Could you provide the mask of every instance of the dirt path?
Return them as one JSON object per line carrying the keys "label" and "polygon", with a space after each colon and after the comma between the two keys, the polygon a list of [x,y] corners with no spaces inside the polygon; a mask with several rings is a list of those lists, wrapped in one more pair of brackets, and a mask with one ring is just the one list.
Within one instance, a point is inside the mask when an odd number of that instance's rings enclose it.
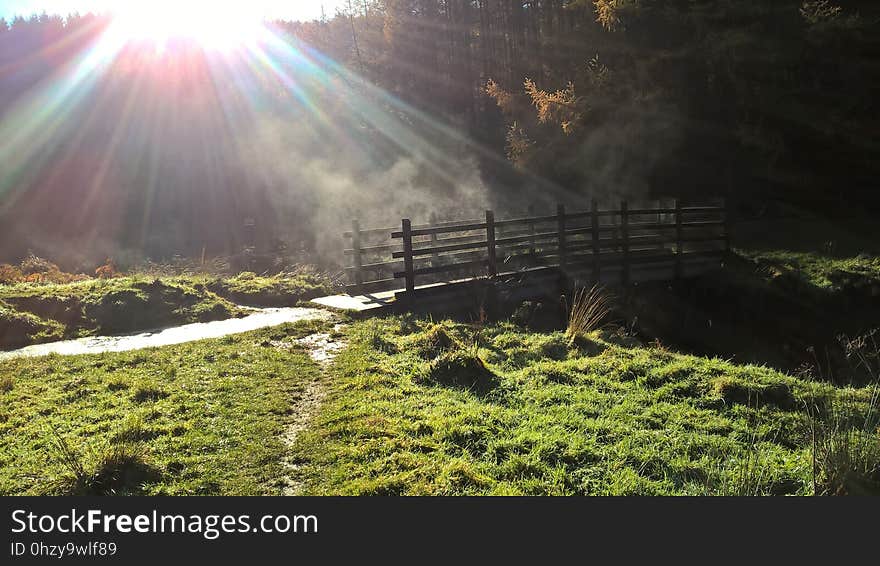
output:
{"label": "dirt path", "polygon": [[[308,384],[302,392],[299,398],[294,400],[294,419],[287,427],[282,438],[288,448],[292,449],[299,434],[303,432],[318,412],[327,392],[323,379],[318,379]],[[346,346],[346,342],[335,338],[329,333],[316,333],[295,341],[307,349],[311,358],[324,369],[332,362],[338,352]],[[284,463],[290,473],[285,479],[285,486],[283,490],[283,495],[298,495],[301,491],[303,486],[294,476],[301,465],[288,457]],[[338,323],[333,330],[338,331],[345,327]]]}

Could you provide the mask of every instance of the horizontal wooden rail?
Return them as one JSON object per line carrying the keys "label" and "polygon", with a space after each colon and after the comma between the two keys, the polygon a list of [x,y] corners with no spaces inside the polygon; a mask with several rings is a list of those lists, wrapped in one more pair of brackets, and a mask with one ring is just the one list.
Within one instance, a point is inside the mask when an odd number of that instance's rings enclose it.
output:
{"label": "horizontal wooden rail", "polygon": [[567,246],[567,250],[575,251],[582,250],[593,250],[599,248],[619,247],[628,241],[631,247],[646,246],[654,246],[662,244],[673,244],[668,238],[648,237],[635,237],[631,236],[628,240],[621,238],[605,238],[599,239],[597,243],[590,240],[586,240]]}
{"label": "horizontal wooden rail", "polygon": [[495,225],[496,228],[501,227],[536,224],[553,222],[555,223],[557,219],[556,214],[551,216],[543,216],[531,218],[522,218],[500,221],[496,221]]}
{"label": "horizontal wooden rail", "polygon": [[[715,206],[702,206],[704,207],[695,206],[689,207],[685,206],[681,208],[681,213],[722,213],[726,211],[725,207]],[[673,214],[676,209],[672,209]]]}
{"label": "horizontal wooden rail", "polygon": [[377,263],[369,264],[363,264],[359,266],[348,266],[343,269],[347,270],[352,271],[359,269],[365,271],[372,271],[384,269],[390,266],[400,264],[400,261],[390,261],[386,262]]}
{"label": "horizontal wooden rail", "polygon": [[[463,224],[471,224],[481,221],[478,219],[471,219],[467,220],[449,221],[444,221],[428,224],[413,225],[413,229],[420,229],[429,228],[435,226],[453,226]],[[395,227],[388,227],[386,228],[381,228],[361,229],[360,232],[363,235],[370,234],[390,234],[398,229]],[[343,237],[350,238],[354,236],[354,231],[343,231]]]}
{"label": "horizontal wooden rail", "polygon": [[[437,246],[426,248],[413,249],[412,254],[415,257],[442,253],[446,252],[459,251],[477,248],[485,248],[488,242],[484,240],[467,243]],[[404,258],[406,254],[402,251],[400,252],[394,252],[392,255],[393,258]]]}
{"label": "horizontal wooden rail", "polygon": [[[344,267],[354,282],[353,288],[367,288],[377,283],[388,283],[391,279],[365,280],[363,273],[392,273],[395,279],[405,279],[407,291],[414,291],[417,277],[472,271],[490,277],[519,265],[558,268],[564,272],[574,266],[592,265],[593,278],[598,280],[602,268],[620,266],[622,282],[626,283],[631,275],[629,266],[644,263],[662,263],[674,266],[676,275],[680,275],[685,261],[697,254],[717,254],[729,249],[729,219],[725,206],[686,205],[676,200],[674,206],[638,207],[630,208],[624,200],[617,209],[600,209],[595,199],[588,210],[569,212],[561,205],[553,215],[534,215],[531,208],[528,216],[496,220],[493,211],[486,211],[485,220],[437,221],[433,213],[429,224],[414,224],[406,218],[400,228],[363,229],[355,222],[345,236],[352,239],[352,247],[344,247],[343,256],[352,258],[353,265]],[[369,236],[381,236],[384,240],[375,237],[364,243]],[[374,261],[363,262],[365,256]]]}
{"label": "horizontal wooden rail", "polygon": [[[389,233],[397,229],[395,227],[391,227],[387,228],[383,228],[363,229],[359,230],[360,235],[369,235],[378,234]],[[352,238],[356,231],[347,231],[343,233],[343,237],[348,238]]]}
{"label": "horizontal wooden rail", "polygon": [[552,232],[537,233],[533,235],[529,235],[506,237],[496,239],[496,245],[502,245],[510,243],[514,243],[554,239],[558,238],[558,232]]}
{"label": "horizontal wooden rail", "polygon": [[485,233],[475,233],[470,235],[460,236],[454,236],[440,237],[438,236],[432,240],[427,240],[418,243],[428,243],[433,245],[437,243],[449,244],[458,243],[463,243],[476,240],[485,239]]}
{"label": "horizontal wooden rail", "polygon": [[377,253],[384,251],[395,250],[401,247],[401,243],[396,243],[394,244],[390,244],[374,246],[369,246],[361,247],[357,250],[348,248],[343,250],[344,255],[353,255],[359,252],[360,254]]}
{"label": "horizontal wooden rail", "polygon": [[[485,259],[480,259],[461,263],[423,268],[413,270],[413,275],[422,275],[442,273],[447,272],[464,270],[469,268],[478,267],[485,267],[487,260]],[[395,277],[399,278],[403,278],[407,275],[405,271],[395,273]]]}
{"label": "horizontal wooden rail", "polygon": [[[411,237],[456,232],[468,231],[485,230],[486,226],[485,223],[475,223],[473,224],[469,224],[449,226],[441,226],[432,228],[412,229]],[[404,238],[404,231],[396,231],[391,234],[391,238]]]}
{"label": "horizontal wooden rail", "polygon": [[710,221],[701,221],[683,222],[681,227],[688,228],[695,228],[715,226],[725,226],[725,220],[712,220]]}

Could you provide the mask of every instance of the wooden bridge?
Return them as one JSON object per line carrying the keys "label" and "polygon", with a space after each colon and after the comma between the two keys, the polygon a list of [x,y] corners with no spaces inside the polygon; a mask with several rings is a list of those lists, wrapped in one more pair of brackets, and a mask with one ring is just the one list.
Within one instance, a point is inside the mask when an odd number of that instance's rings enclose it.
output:
{"label": "wooden bridge", "polygon": [[631,205],[625,200],[612,208],[601,208],[594,199],[587,210],[569,211],[561,204],[552,215],[527,214],[517,218],[497,219],[493,211],[485,211],[483,218],[454,221],[438,221],[434,216],[428,224],[414,225],[410,219],[403,219],[399,227],[363,229],[355,219],[350,231],[344,233],[348,295],[320,299],[321,304],[354,310],[385,308],[392,304],[414,305],[457,292],[469,293],[474,283],[514,282],[523,298],[535,295],[562,278],[565,285],[593,282],[626,285],[642,281],[667,280],[692,276],[719,267],[722,255],[729,250],[728,216],[723,201],[707,204],[655,201],[649,206]]}

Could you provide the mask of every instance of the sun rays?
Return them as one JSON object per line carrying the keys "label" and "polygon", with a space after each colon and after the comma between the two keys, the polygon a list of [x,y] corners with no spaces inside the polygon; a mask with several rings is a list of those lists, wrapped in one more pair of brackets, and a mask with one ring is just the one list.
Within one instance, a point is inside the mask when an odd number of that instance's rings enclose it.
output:
{"label": "sun rays", "polygon": [[[408,104],[304,42],[283,27],[244,17],[236,22],[235,34],[223,33],[233,25],[233,14],[213,13],[210,22],[201,21],[197,7],[176,14],[172,23],[138,3],[111,18],[94,21],[77,55],[21,96],[0,118],[0,207],[8,210],[21,207],[37,209],[60,196],[66,203],[54,222],[69,225],[67,233],[86,234],[102,210],[121,210],[124,199],[135,199],[139,216],[102,221],[122,233],[130,220],[141,241],[130,242],[133,247],[141,246],[162,220],[155,203],[189,202],[180,229],[186,231],[197,215],[231,219],[260,200],[258,194],[282,194],[287,203],[313,197],[322,189],[294,178],[300,171],[287,169],[286,162],[346,159],[334,173],[351,176],[346,185],[358,186],[357,175],[377,177],[391,171],[401,158],[443,185],[454,186],[461,181],[461,160],[464,153],[502,161],[504,157],[481,147],[447,123]],[[259,129],[267,125],[284,129],[286,136],[267,139]]]}
{"label": "sun rays", "polygon": [[129,40],[152,42],[159,51],[167,50],[169,43],[179,40],[194,42],[204,49],[231,50],[256,41],[263,30],[262,11],[252,6],[204,0],[191,0],[187,2],[172,0],[134,0],[120,4],[114,11],[114,32]]}

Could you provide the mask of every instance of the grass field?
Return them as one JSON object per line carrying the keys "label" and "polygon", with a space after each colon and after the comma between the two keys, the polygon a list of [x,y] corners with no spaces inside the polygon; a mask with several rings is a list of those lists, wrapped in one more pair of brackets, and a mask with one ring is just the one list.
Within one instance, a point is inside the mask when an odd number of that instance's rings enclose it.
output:
{"label": "grass field", "polygon": [[325,279],[309,273],[263,277],[248,272],[232,277],[197,275],[163,277],[135,275],[106,279],[91,279],[65,284],[20,283],[0,286],[0,348],[13,348],[46,341],[97,334],[104,335],[151,329],[170,325],[219,320],[243,315],[244,311],[236,306],[292,306],[303,300],[329,292],[329,286]]}
{"label": "grass field", "polygon": [[[528,330],[509,321],[476,325],[407,317],[390,317],[349,323],[344,331],[349,345],[328,368],[319,368],[295,340],[315,332],[332,332],[329,322],[300,323],[214,340],[119,354],[21,359],[0,362],[0,494],[282,494],[294,484],[310,495],[478,495],[501,494],[568,495],[741,495],[880,494],[880,360],[877,345],[867,338],[853,359],[872,386],[842,387],[757,366],[671,352],[658,343],[646,345],[619,330],[576,333]],[[33,341],[238,315],[237,304],[290,304],[328,290],[324,280],[310,276],[262,277],[247,273],[229,279],[210,276],[133,276],[56,285],[24,284],[0,286],[0,330]],[[751,258],[781,270],[818,292],[838,292],[834,272],[857,273],[860,281],[874,277],[871,261],[843,263],[781,253]],[[328,392],[321,409],[291,446],[285,437],[317,384]]]}
{"label": "grass field", "polygon": [[237,336],[151,350],[92,356],[48,357],[0,362],[0,494],[96,494],[229,495],[280,494],[284,486],[286,447],[281,438],[304,388],[318,378],[318,368],[292,339],[315,331],[316,324],[298,323]]}
{"label": "grass field", "polygon": [[[841,388],[788,376],[762,367],[733,365],[724,361],[676,354],[657,347],[633,346],[629,338],[595,332],[570,348],[563,333],[531,333],[506,323],[479,329],[446,322],[439,328],[428,322],[392,318],[358,323],[350,330],[352,345],[338,357],[325,409],[299,446],[308,494],[390,495],[537,494],[543,495],[808,494],[819,492],[858,492],[876,490],[880,481],[880,437],[874,423],[875,388]],[[833,414],[865,447],[869,480],[840,480],[840,461],[820,457],[815,476],[811,448],[824,421],[811,417],[816,408],[828,419]]]}
{"label": "grass field", "polygon": [[852,288],[873,287],[880,289],[880,257],[865,254],[849,257],[838,257],[821,253],[798,252],[779,250],[766,251],[748,250],[738,250],[739,254],[763,267],[769,277],[792,277],[799,282],[815,289],[827,292],[833,292]]}
{"label": "grass field", "polygon": [[[120,354],[11,360],[0,364],[0,493],[9,494],[280,494],[287,485],[285,459],[298,464],[291,480],[310,494],[549,494],[726,494],[876,493],[880,482],[880,438],[876,420],[877,388],[842,388],[785,375],[769,369],[673,353],[614,332],[594,332],[571,342],[562,332],[536,333],[505,322],[481,327],[448,322],[390,318],[351,323],[346,333],[351,345],[323,373],[292,340],[329,327],[327,322],[289,325],[222,339]],[[281,440],[306,389],[319,382],[330,391],[320,412],[291,448]]]}

